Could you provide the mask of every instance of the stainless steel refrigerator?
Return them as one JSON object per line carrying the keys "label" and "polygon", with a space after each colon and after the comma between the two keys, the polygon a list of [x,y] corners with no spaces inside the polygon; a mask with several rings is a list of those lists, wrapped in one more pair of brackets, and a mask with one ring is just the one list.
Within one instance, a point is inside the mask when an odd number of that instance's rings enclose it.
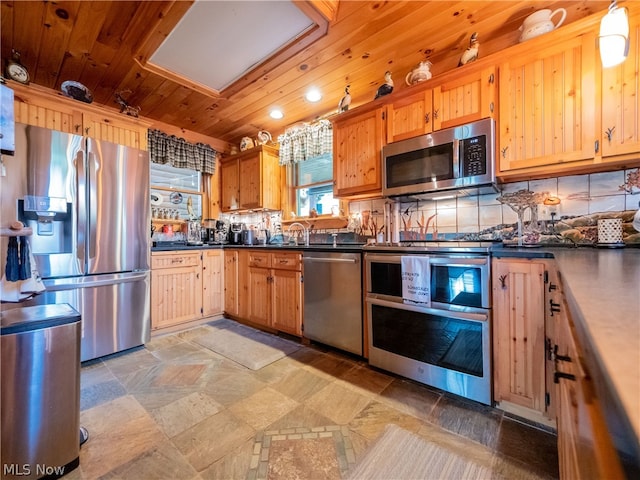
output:
{"label": "stainless steel refrigerator", "polygon": [[[147,152],[89,138],[36,127],[16,124],[16,156],[25,162],[22,183],[25,189],[16,199],[16,217],[34,230],[29,243],[46,290],[32,300],[15,306],[55,303],[68,303],[80,312],[82,321],[81,346],[81,360],[85,361],[144,344],[150,337],[150,245],[149,160]],[[17,151],[21,145],[25,152]]]}

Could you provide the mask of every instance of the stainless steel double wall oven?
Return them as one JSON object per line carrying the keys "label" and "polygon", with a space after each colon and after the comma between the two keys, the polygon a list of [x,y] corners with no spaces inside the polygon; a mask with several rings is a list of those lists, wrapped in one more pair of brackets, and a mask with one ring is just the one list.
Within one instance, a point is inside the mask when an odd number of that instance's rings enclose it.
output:
{"label": "stainless steel double wall oven", "polygon": [[[489,244],[474,243],[436,244],[427,243],[398,247],[381,247],[367,248],[365,255],[366,283],[366,308],[369,336],[369,364],[485,404],[491,404],[491,350],[490,269]],[[414,304],[403,299],[402,278],[402,258],[407,255],[421,256],[429,260],[431,304]]]}

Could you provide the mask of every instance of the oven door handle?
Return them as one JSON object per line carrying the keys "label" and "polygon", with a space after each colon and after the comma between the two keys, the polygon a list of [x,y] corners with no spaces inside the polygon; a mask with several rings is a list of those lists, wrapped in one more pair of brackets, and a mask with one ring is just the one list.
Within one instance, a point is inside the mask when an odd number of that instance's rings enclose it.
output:
{"label": "oven door handle", "polygon": [[430,264],[439,265],[450,265],[458,267],[465,266],[469,266],[488,265],[488,257],[475,258],[455,257],[442,257],[430,256]]}
{"label": "oven door handle", "polygon": [[489,314],[462,312],[447,310],[437,309],[404,303],[397,302],[367,297],[365,302],[372,304],[401,310],[405,310],[434,315],[443,316],[449,318],[473,321],[481,323],[487,322],[489,318]]}

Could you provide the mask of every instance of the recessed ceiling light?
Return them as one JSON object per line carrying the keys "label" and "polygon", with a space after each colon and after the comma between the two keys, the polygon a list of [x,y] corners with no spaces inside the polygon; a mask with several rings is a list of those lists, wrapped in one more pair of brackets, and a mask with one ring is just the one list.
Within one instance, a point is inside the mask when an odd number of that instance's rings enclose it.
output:
{"label": "recessed ceiling light", "polygon": [[284,115],[282,111],[279,109],[274,109],[270,111],[270,117],[274,119],[282,119]]}
{"label": "recessed ceiling light", "polygon": [[316,88],[311,88],[306,94],[305,98],[310,102],[317,102],[321,100],[322,96],[321,92]]}

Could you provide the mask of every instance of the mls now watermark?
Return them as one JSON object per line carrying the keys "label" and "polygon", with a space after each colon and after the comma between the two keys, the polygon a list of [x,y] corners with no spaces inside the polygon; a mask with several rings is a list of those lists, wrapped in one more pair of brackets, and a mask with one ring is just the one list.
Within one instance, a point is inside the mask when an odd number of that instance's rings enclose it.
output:
{"label": "mls now watermark", "polygon": [[65,466],[54,466],[43,464],[37,464],[33,465],[29,464],[19,464],[11,463],[9,464],[3,464],[3,476],[29,476],[33,473],[39,476],[53,476],[51,475],[62,476],[65,472]]}

